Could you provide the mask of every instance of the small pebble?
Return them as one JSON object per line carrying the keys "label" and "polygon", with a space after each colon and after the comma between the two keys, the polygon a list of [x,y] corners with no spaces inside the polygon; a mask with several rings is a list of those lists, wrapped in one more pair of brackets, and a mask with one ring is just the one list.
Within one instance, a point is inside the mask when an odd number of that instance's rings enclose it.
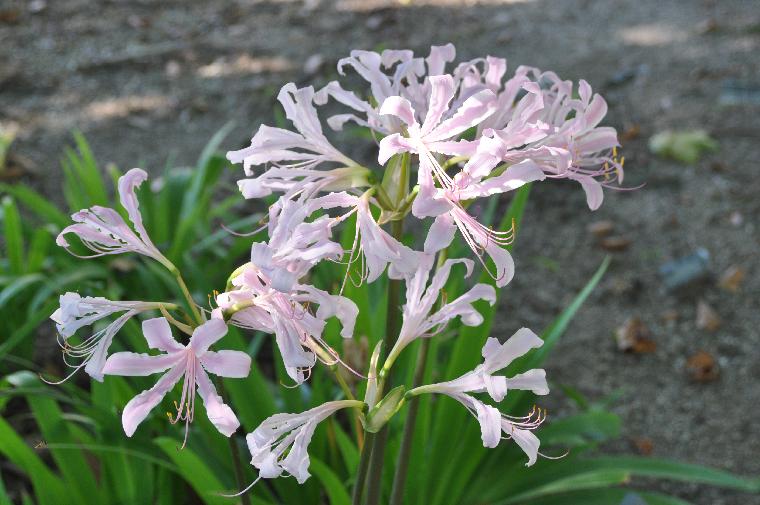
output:
{"label": "small pebble", "polygon": [[696,314],[696,324],[698,329],[702,329],[711,332],[717,331],[721,325],[721,319],[715,310],[702,300],[700,300],[697,305]]}

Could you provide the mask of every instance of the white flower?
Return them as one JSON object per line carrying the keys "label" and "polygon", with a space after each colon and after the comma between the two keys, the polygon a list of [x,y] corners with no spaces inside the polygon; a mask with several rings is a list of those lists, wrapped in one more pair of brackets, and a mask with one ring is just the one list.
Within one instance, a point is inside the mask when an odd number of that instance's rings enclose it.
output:
{"label": "white flower", "polygon": [[298,414],[279,413],[267,418],[252,432],[245,437],[252,457],[251,464],[259,470],[259,478],[277,478],[285,472],[295,477],[299,484],[303,484],[310,476],[308,469],[310,461],[307,449],[318,423],[325,419],[340,409],[349,408],[362,408],[364,402],[353,400],[327,402],[317,407]]}
{"label": "white flower", "polygon": [[515,417],[503,414],[497,409],[475,398],[470,394],[487,392],[495,402],[499,402],[504,399],[510,389],[529,390],[538,395],[545,395],[549,393],[544,369],[534,369],[510,378],[492,375],[507,367],[513,360],[542,345],[543,341],[529,329],[523,327],[501,345],[496,338],[489,338],[482,349],[483,363],[471,371],[451,381],[423,386],[411,390],[408,394],[415,395],[429,393],[444,394],[460,402],[476,417],[480,425],[482,440],[485,447],[497,447],[503,431],[506,438],[512,438],[529,457],[527,467],[535,463],[538,453],[539,441],[531,431],[539,426],[545,420],[545,412],[537,408],[527,416]]}

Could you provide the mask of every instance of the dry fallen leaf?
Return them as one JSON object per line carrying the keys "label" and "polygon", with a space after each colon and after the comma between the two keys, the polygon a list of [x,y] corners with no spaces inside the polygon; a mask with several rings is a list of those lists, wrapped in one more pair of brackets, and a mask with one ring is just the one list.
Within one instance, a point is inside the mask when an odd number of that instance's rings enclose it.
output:
{"label": "dry fallen leaf", "polygon": [[622,325],[616,330],[616,340],[618,349],[625,352],[642,353],[650,353],[655,351],[657,346],[655,341],[650,338],[651,333],[646,325],[637,317],[631,317]]}
{"label": "dry fallen leaf", "polygon": [[741,285],[745,278],[746,274],[745,270],[741,266],[733,265],[728,268],[721,276],[719,282],[720,287],[728,291],[735,293],[739,291]]}
{"label": "dry fallen leaf", "polygon": [[621,252],[627,250],[631,243],[629,239],[623,237],[615,236],[606,238],[600,241],[600,246],[604,249],[611,252]]}
{"label": "dry fallen leaf", "polygon": [[653,442],[650,438],[642,437],[634,438],[631,440],[636,451],[641,455],[648,456],[652,454],[654,446],[653,447]]}
{"label": "dry fallen leaf", "polygon": [[661,317],[662,321],[667,323],[671,322],[675,322],[679,319],[679,314],[677,310],[673,309],[670,309],[663,312],[662,311]]}
{"label": "dry fallen leaf", "polygon": [[597,238],[602,238],[607,236],[611,234],[614,230],[614,223],[609,220],[602,220],[600,221],[596,221],[590,224],[586,229]]}
{"label": "dry fallen leaf", "polygon": [[696,324],[698,329],[702,329],[711,332],[717,331],[721,325],[721,320],[717,312],[704,301],[700,300],[697,305],[696,314]]}
{"label": "dry fallen leaf", "polygon": [[704,383],[713,381],[717,379],[719,374],[718,366],[713,356],[705,351],[699,351],[687,360],[686,367],[691,379],[696,382]]}

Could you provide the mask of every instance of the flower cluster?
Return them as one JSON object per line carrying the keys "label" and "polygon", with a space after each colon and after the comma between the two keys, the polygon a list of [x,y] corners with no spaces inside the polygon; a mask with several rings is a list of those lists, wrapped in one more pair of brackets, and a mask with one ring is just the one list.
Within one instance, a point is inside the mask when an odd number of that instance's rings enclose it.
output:
{"label": "flower cluster", "polygon": [[[252,243],[250,261],[234,270],[223,293],[215,292],[213,308],[207,314],[187,300],[196,317],[193,324],[181,323],[169,313],[180,309],[177,304],[158,302],[118,302],[66,293],[54,315],[65,355],[81,360],[73,365],[101,381],[104,375],[147,375],[166,371],[154,387],[133,398],[124,409],[123,426],[128,437],[183,377],[184,380],[174,422],[185,421],[187,429],[194,416],[195,390],[201,395],[209,419],[223,435],[231,436],[240,424],[207,375],[246,377],[252,362],[242,351],[210,351],[231,325],[272,334],[288,375],[299,386],[317,363],[347,366],[323,336],[328,318],[337,318],[342,338],[353,338],[358,309],[341,288],[330,292],[311,285],[313,267],[326,260],[345,266],[344,282],[374,282],[383,275],[406,288],[398,335],[388,336],[392,345],[380,369],[375,357],[369,368],[366,400],[348,399],[328,402],[303,413],[273,415],[246,437],[260,479],[292,474],[301,484],[309,477],[307,446],[319,422],[341,409],[356,409],[368,431],[374,431],[407,400],[422,394],[441,394],[457,400],[478,419],[484,447],[495,447],[502,438],[512,439],[528,455],[528,466],[536,462],[540,442],[532,431],[542,423],[546,413],[538,408],[526,416],[509,416],[473,394],[486,393],[495,404],[502,401],[511,389],[529,390],[538,395],[549,394],[544,370],[535,369],[512,377],[495,375],[516,358],[542,345],[542,340],[525,327],[503,342],[489,337],[482,351],[483,363],[456,379],[434,384],[414,385],[389,407],[391,394],[381,399],[389,369],[410,342],[436,336],[456,317],[465,325],[479,326],[484,320],[472,303],[482,300],[495,304],[497,287],[504,287],[514,276],[514,262],[505,247],[513,241],[515,229],[493,230],[468,211],[473,202],[505,194],[531,182],[562,178],[580,182],[592,211],[602,203],[602,188],[623,180],[623,160],[616,157],[616,130],[599,125],[606,113],[606,102],[583,80],[576,86],[552,73],[521,66],[508,78],[506,60],[489,56],[453,65],[456,50],[450,45],[432,47],[426,58],[406,50],[354,51],[337,64],[341,76],[350,68],[368,83],[369,93],[351,91],[335,80],[319,90],[288,83],[277,96],[295,131],[262,125],[246,148],[226,154],[231,163],[242,163],[246,177],[237,183],[245,199],[280,195],[268,211],[267,240]],[[134,230],[112,209],[98,207],[77,212],[57,242],[70,249],[64,235],[74,234],[98,256],[133,251],[158,261],[181,279],[174,265],[151,242],[140,218],[135,189],[147,176],[142,170],[132,169],[119,180],[119,193]],[[326,118],[327,125],[336,132],[350,122],[367,129],[377,138],[377,163],[357,162],[337,149],[327,137],[316,108],[332,100],[346,111]],[[131,316],[157,309],[163,316],[142,322],[148,346],[166,354],[107,353],[116,333]],[[449,246],[459,236],[493,281],[473,285],[452,301],[441,296],[452,272],[462,269],[468,278],[477,264],[470,258],[448,259]],[[117,319],[75,345],[68,340],[81,328],[120,312]],[[397,225],[409,219],[425,239],[405,245]],[[350,220],[354,228],[353,244],[347,250],[335,237],[334,231]],[[172,338],[172,327],[190,336],[186,346]]]}

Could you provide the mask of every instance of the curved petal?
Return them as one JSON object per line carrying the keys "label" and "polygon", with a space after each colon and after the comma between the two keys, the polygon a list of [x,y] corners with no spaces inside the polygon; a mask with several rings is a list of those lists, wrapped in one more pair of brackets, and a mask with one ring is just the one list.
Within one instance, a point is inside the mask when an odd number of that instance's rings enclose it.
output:
{"label": "curved petal", "polygon": [[456,136],[477,125],[493,113],[496,107],[496,96],[491,90],[482,90],[466,100],[452,117],[444,121],[434,128],[425,138],[426,142],[433,142],[446,140]]}
{"label": "curved petal", "polygon": [[444,114],[448,111],[450,102],[454,96],[455,92],[454,78],[450,75],[435,75],[427,78],[431,88],[427,113],[422,124],[421,133],[424,136],[431,132],[440,122]]}
{"label": "curved petal", "polygon": [[502,419],[500,411],[494,407],[483,403],[475,399],[471,399],[472,405],[475,411],[481,430],[481,435],[484,447],[491,448],[496,447],[501,439],[501,423]]}
{"label": "curved petal", "polygon": [[489,374],[495,372],[504,368],[517,358],[525,354],[532,349],[543,346],[543,340],[528,328],[521,328],[502,344],[496,338],[492,337],[488,338],[482,350],[482,355],[484,359],[483,367]]}
{"label": "curved petal", "polygon": [[390,158],[394,155],[403,152],[408,152],[406,151],[414,152],[415,150],[407,140],[398,133],[394,133],[380,140],[379,147],[378,161],[380,165],[385,165]]}
{"label": "curved petal", "polygon": [[528,462],[525,466],[530,466],[536,463],[540,441],[531,431],[517,428],[506,420],[503,421],[503,431],[513,439],[529,458]]}
{"label": "curved petal", "polygon": [[198,392],[202,399],[209,419],[219,432],[228,437],[234,433],[241,424],[230,407],[226,405],[218,394],[213,384],[204,370],[200,367],[196,367],[196,376],[195,378]]}
{"label": "curved petal", "polygon": [[580,183],[585,193],[588,207],[592,210],[597,210],[602,204],[604,196],[601,184],[592,177],[584,175],[574,175],[572,178]]}
{"label": "curved petal", "polygon": [[446,213],[438,216],[434,221],[430,228],[424,244],[424,252],[427,254],[433,254],[449,246],[450,245],[457,230],[457,227],[454,223],[452,218]]}
{"label": "curved petal", "polygon": [[506,379],[506,387],[510,389],[529,390],[538,395],[545,395],[549,394],[549,388],[546,379],[546,372],[542,369],[533,369],[524,373],[516,375],[514,377]]}
{"label": "curved petal", "polygon": [[189,346],[191,345],[197,357],[201,357],[207,351],[209,346],[213,344],[223,337],[227,332],[227,326],[223,320],[217,319],[211,319],[194,329]]}
{"label": "curved petal", "polygon": [[175,365],[184,359],[184,353],[176,353],[154,356],[129,352],[118,352],[109,356],[102,370],[103,374],[110,375],[133,376],[145,376],[161,372]]}
{"label": "curved petal", "polygon": [[379,110],[379,114],[384,115],[393,115],[401,119],[409,127],[416,125],[415,112],[410,102],[405,98],[398,96],[390,96],[384,100]]}
{"label": "curved petal", "polygon": [[143,321],[142,326],[143,334],[150,348],[154,349],[158,349],[168,353],[181,351],[185,348],[175,340],[172,334],[170,325],[164,317],[159,317]]}
{"label": "curved petal", "polygon": [[138,168],[133,168],[120,178],[118,182],[118,190],[120,197],[121,204],[127,211],[129,218],[142,241],[151,249],[155,251],[158,255],[162,257],[153,244],[143,224],[141,214],[139,210],[139,203],[134,190],[141,185],[148,177],[147,173],[143,170]]}
{"label": "curved petal", "polygon": [[207,351],[203,356],[199,358],[201,363],[206,371],[221,377],[240,378],[247,377],[250,371],[251,365],[251,358],[246,352],[231,350],[223,350],[217,352],[211,351]]}
{"label": "curved petal", "polygon": [[185,373],[184,363],[177,365],[159,379],[153,388],[142,392],[129,401],[124,410],[122,416],[123,429],[129,438],[133,435],[137,427],[147,416],[152,409],[160,403],[163,398],[173,387]]}

